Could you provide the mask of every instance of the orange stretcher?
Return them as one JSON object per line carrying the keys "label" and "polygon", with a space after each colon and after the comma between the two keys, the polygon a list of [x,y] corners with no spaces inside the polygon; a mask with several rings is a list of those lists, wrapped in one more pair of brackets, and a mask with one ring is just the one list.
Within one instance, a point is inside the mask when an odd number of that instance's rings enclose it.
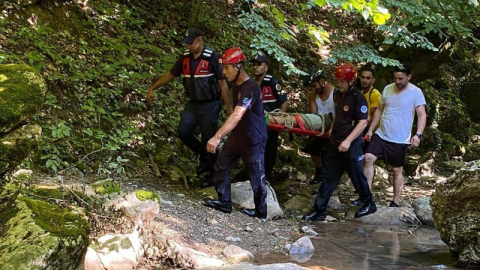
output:
{"label": "orange stretcher", "polygon": [[[295,127],[290,129],[286,128],[285,126],[273,123],[268,123],[267,128],[268,129],[279,132],[286,132],[301,135],[312,136],[316,136],[325,138],[329,138],[329,134],[328,132],[324,132],[306,129],[299,115],[293,115],[297,121],[299,127]],[[363,139],[365,141],[370,141],[370,139],[368,136],[364,136]]]}

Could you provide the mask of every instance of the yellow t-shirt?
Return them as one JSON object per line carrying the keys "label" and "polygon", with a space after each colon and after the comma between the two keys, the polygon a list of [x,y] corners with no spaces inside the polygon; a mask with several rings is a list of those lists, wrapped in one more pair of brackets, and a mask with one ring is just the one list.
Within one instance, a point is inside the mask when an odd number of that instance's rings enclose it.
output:
{"label": "yellow t-shirt", "polygon": [[[377,89],[373,88],[372,90],[367,92],[368,93],[363,93],[368,105],[368,114],[370,119],[374,116],[372,115],[371,114],[371,109],[369,108],[373,107],[374,108],[379,106],[380,102],[381,94]],[[378,126],[374,129],[377,129],[379,126],[379,124],[376,125]]]}

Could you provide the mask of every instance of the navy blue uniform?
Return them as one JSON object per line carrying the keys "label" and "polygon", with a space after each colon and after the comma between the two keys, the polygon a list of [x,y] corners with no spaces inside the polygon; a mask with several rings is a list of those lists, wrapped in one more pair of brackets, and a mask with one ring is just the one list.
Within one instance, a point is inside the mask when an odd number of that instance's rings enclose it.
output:
{"label": "navy blue uniform", "polygon": [[[187,51],[183,56],[179,58],[170,71],[176,77],[183,75],[182,83],[183,83],[186,95],[190,98],[181,114],[181,118],[178,128],[178,137],[194,152],[200,155],[201,161],[205,164],[214,164],[215,155],[206,152],[206,145],[209,139],[213,137],[217,131],[219,114],[221,108],[220,91],[218,80],[225,79],[221,66],[218,61],[219,57],[217,53],[210,48],[204,47],[202,54],[195,60],[193,54]],[[201,131],[201,143],[193,134],[198,125]]]}
{"label": "navy blue uniform", "polygon": [[369,188],[367,180],[363,172],[363,143],[362,134],[353,140],[347,152],[339,152],[338,147],[350,134],[358,123],[359,120],[366,120],[368,117],[367,103],[362,93],[357,89],[353,87],[343,95],[339,90],[334,94],[335,110],[335,117],[330,138],[330,143],[326,150],[324,157],[324,163],[321,170],[323,181],[319,189],[315,202],[314,209],[318,212],[325,212],[327,207],[328,202],[333,192],[336,188],[345,170],[351,179],[355,188],[363,201],[367,202],[372,200],[372,195]]}
{"label": "navy blue uniform", "polygon": [[265,143],[267,139],[266,128],[264,120],[263,104],[262,103],[260,89],[256,82],[252,79],[248,79],[240,85],[235,87],[233,99],[236,106],[242,106],[247,110],[237,125],[232,131],[217,159],[215,165],[215,171],[213,181],[220,201],[225,204],[231,205],[231,177],[230,170],[237,162],[240,157],[248,170],[249,178],[254,195],[255,210],[261,215],[266,215],[267,211],[266,198],[267,192],[264,168],[264,159]]}
{"label": "navy blue uniform", "polygon": [[[263,79],[260,85],[262,97],[263,106],[265,111],[269,112],[279,108],[287,99],[286,95],[281,94],[281,90],[282,88],[277,79],[272,76],[273,75],[266,74]],[[266,145],[265,154],[265,170],[267,177],[272,175],[271,174],[276,161],[278,150],[278,139],[279,133],[272,130],[267,130],[267,135],[268,137]]]}

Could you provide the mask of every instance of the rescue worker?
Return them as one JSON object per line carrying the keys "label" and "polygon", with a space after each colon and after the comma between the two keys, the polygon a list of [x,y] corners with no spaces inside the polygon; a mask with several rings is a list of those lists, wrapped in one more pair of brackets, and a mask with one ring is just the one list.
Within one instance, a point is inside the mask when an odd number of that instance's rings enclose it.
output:
{"label": "rescue worker", "polygon": [[338,90],[334,95],[335,109],[335,116],[332,129],[330,136],[330,144],[327,148],[324,158],[324,163],[322,167],[322,181],[315,201],[314,210],[309,214],[302,218],[309,221],[320,220],[325,220],[328,201],[336,188],[345,170],[349,175],[355,188],[364,204],[355,214],[356,218],[376,212],[376,206],[374,202],[365,176],[363,172],[363,142],[362,133],[367,124],[368,113],[366,100],[362,93],[354,87],[354,83],[356,75],[356,68],[351,64],[345,64],[336,69],[335,74]]}
{"label": "rescue worker", "polygon": [[[202,186],[208,186],[213,172],[213,166],[215,159],[215,154],[205,152],[206,143],[215,133],[217,129],[219,114],[221,107],[220,96],[226,104],[227,114],[231,114],[233,110],[231,99],[228,92],[228,87],[221,69],[221,65],[218,63],[219,57],[214,50],[203,45],[203,31],[198,28],[192,27],[189,28],[182,42],[186,44],[187,51],[177,60],[174,66],[156,81],[148,90],[146,98],[149,106],[153,105],[154,96],[153,91],[158,88],[168,84],[176,77],[183,75],[182,83],[184,87],[186,95],[190,98],[181,114],[181,117],[178,128],[178,136],[188,148],[200,156],[200,163],[197,169],[197,174],[207,173],[208,182],[202,184]],[[201,133],[201,143],[194,135],[194,130],[200,125]]]}
{"label": "rescue worker", "polygon": [[254,196],[255,209],[243,209],[242,212],[250,216],[265,219],[267,215],[267,207],[266,200],[267,192],[264,165],[264,154],[267,135],[260,88],[256,82],[248,76],[244,69],[244,63],[245,59],[243,51],[239,48],[230,48],[225,51],[221,58],[223,69],[226,79],[233,82],[235,86],[233,98],[236,105],[234,112],[230,115],[224,124],[208,142],[207,151],[214,154],[220,141],[227,133],[231,132],[215,164],[214,185],[218,195],[218,200],[206,200],[205,205],[229,214],[232,210],[231,193],[231,169],[237,162],[240,157],[249,173],[249,179]]}
{"label": "rescue worker", "polygon": [[[334,107],[333,95],[336,88],[328,83],[325,78],[326,75],[324,70],[320,67],[316,67],[311,70],[304,83],[304,87],[309,87],[310,91],[308,100],[310,113],[322,115],[330,115],[333,117],[335,112]],[[315,167],[315,176],[310,182],[310,184],[316,184],[321,182],[321,178],[322,156],[325,151],[326,147],[329,143],[329,139],[317,136],[310,136],[308,139],[303,151],[310,154]]]}
{"label": "rescue worker", "polygon": [[[264,111],[270,112],[276,109],[280,109],[281,111],[286,112],[288,105],[287,96],[281,93],[282,87],[276,78],[266,72],[268,72],[268,61],[266,56],[257,53],[251,61],[254,65],[254,70],[255,80],[260,87]],[[265,150],[265,173],[268,180],[271,180],[274,166],[276,161],[278,149],[278,139],[279,133],[272,130],[267,130],[267,137],[268,137]]]}

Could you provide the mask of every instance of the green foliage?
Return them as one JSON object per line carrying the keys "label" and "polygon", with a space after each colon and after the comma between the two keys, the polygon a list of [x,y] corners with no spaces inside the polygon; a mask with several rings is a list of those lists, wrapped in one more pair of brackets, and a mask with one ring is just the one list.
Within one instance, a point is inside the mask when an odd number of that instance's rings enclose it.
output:
{"label": "green foliage", "polygon": [[336,64],[343,60],[349,62],[353,62],[357,63],[359,62],[372,63],[384,66],[399,66],[400,62],[396,60],[382,57],[377,54],[372,48],[365,45],[359,45],[355,46],[347,47],[337,49],[333,51],[330,56],[325,61],[326,64]]}
{"label": "green foliage", "polygon": [[99,194],[107,194],[118,193],[122,192],[122,190],[118,182],[115,181],[111,179],[107,179],[100,181],[96,182],[91,185],[95,192]]}
{"label": "green foliage", "polygon": [[[263,18],[260,14],[243,12],[238,16],[241,23],[245,29],[252,30],[254,37],[253,42],[250,46],[258,52],[265,52],[272,56],[286,67],[286,74],[289,75],[293,73],[300,74],[307,74],[297,69],[294,65],[295,59],[289,56],[288,52],[284,47],[280,46],[292,39],[291,33],[279,29],[271,23]],[[280,12],[277,9],[276,12]]]}

